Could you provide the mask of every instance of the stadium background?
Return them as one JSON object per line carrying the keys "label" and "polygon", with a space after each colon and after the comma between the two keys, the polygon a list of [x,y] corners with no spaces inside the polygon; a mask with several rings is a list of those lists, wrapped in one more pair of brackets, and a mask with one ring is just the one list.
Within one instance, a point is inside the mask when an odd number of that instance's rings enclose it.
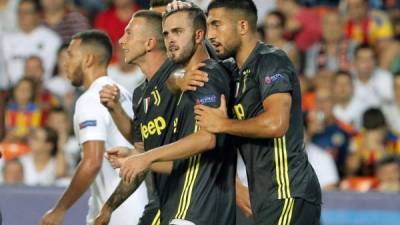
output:
{"label": "stadium background", "polygon": [[[286,51],[298,70],[302,87],[306,140],[306,150],[321,182],[324,202],[322,216],[323,224],[360,225],[370,225],[375,224],[390,225],[400,224],[400,161],[400,0],[255,0],[259,10],[259,39]],[[40,217],[54,202],[69,181],[80,156],[80,151],[72,130],[72,119],[74,102],[83,91],[69,85],[63,66],[66,59],[65,46],[74,33],[91,28],[101,29],[109,34],[115,46],[113,61],[108,74],[131,91],[143,81],[144,77],[139,69],[123,63],[117,42],[133,11],[149,7],[147,0],[0,0],[0,150],[4,156],[0,162],[0,209],[3,213],[4,225],[22,225],[36,224]],[[86,196],[68,215],[66,224],[81,224],[86,211]],[[210,0],[196,0],[199,6],[205,8]],[[50,126],[53,130],[43,129]]]}

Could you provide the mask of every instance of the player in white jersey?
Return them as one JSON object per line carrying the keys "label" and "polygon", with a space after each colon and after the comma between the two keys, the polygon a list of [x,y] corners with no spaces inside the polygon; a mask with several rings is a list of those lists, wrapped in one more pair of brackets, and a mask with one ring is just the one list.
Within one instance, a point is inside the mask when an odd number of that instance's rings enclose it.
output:
{"label": "player in white jersey", "polygon": [[[112,48],[108,36],[102,32],[93,30],[80,33],[74,36],[68,48],[69,58],[67,64],[68,76],[74,86],[84,86],[86,90],[77,101],[74,118],[74,129],[83,151],[82,158],[72,179],[71,183],[53,209],[47,212],[41,221],[41,225],[61,225],[67,211],[85,192],[91,184],[91,196],[89,202],[89,211],[87,217],[87,225],[91,225],[105,202],[119,183],[120,179],[117,172],[113,169],[108,161],[103,159],[105,151],[118,146],[132,147],[129,143],[119,132],[108,111],[100,102],[99,92],[104,85],[117,85],[113,80],[106,76],[107,66],[111,56]],[[128,200],[116,210],[111,219],[109,225],[130,225],[137,224],[147,202],[147,191],[143,184]],[[121,93],[120,101],[125,111],[132,116],[131,99],[129,92],[122,87],[118,85]]]}

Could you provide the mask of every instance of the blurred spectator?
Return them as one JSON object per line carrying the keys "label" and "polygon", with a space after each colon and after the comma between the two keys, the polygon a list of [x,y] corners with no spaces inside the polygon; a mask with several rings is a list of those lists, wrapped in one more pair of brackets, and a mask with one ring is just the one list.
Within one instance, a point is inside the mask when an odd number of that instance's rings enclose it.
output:
{"label": "blurred spectator", "polygon": [[379,12],[372,10],[369,11],[368,6],[368,0],[346,0],[345,3],[348,21],[346,23],[345,29],[346,33],[346,37],[354,41],[359,44],[372,44],[370,45],[381,44],[378,42],[383,42],[392,39],[393,35],[392,27],[389,19],[383,12]]}
{"label": "blurred spectator", "polygon": [[0,0],[0,34],[2,33],[9,32],[13,32],[17,30],[17,21],[16,17],[17,11],[18,0]]}
{"label": "blurred spectator", "polygon": [[400,192],[400,166],[399,159],[395,157],[388,157],[381,159],[378,163],[376,173],[376,175],[379,181],[379,185],[376,190],[382,192]]}
{"label": "blurred spectator", "polygon": [[[140,9],[138,5],[136,4],[134,0],[113,0],[113,5],[108,9],[102,12],[96,17],[95,22],[95,28],[102,30],[108,33],[113,44],[116,48],[119,39],[123,34],[125,28],[131,18],[132,14],[136,11]],[[115,52],[114,54],[114,61],[115,59]]]}
{"label": "blurred spectator", "polygon": [[60,100],[62,105],[67,109],[67,111],[71,112],[73,107],[72,108],[75,98],[75,88],[71,85],[71,81],[67,78],[66,62],[68,59],[67,49],[68,45],[65,44],[61,46],[58,52],[58,56],[57,65],[52,78],[45,83],[46,88],[52,93]]}
{"label": "blurred spectator", "polygon": [[79,144],[75,137],[72,135],[71,128],[71,123],[69,122],[69,118],[67,113],[64,109],[60,108],[54,108],[49,114],[47,122],[47,126],[53,129],[57,132],[58,138],[58,149],[64,149],[64,153],[68,167],[69,174],[72,174],[80,157],[80,153]]}
{"label": "blurred spectator", "polygon": [[6,111],[6,129],[7,133],[6,138],[8,140],[12,140],[21,139],[25,138],[28,133],[34,128],[40,127],[42,114],[40,109],[38,105],[34,103],[35,90],[35,86],[33,80],[26,78],[22,78],[16,85],[12,93],[12,100],[8,103]]}
{"label": "blurred spectator", "polygon": [[297,46],[301,52],[305,52],[315,43],[320,40],[321,34],[321,28],[319,15],[312,10],[313,9],[303,7],[294,0],[276,0],[277,8],[285,14],[288,19],[286,28],[292,35]]}
{"label": "blurred spectator", "polygon": [[4,92],[0,91],[0,142],[2,141],[5,135],[6,130],[5,129],[5,118],[6,100],[6,92]]}
{"label": "blurred spectator", "polygon": [[400,136],[400,72],[394,76],[394,80],[393,84],[394,88],[394,101],[390,104],[384,106],[383,109],[389,125],[392,130],[399,136]]}
{"label": "blurred spectator", "polygon": [[388,69],[396,53],[392,47],[396,45],[393,41],[393,27],[387,14],[384,11],[368,10],[368,0],[345,0],[348,21],[346,23],[345,27],[346,37],[354,41],[359,44],[368,44],[375,47],[377,50],[380,66],[385,69]]}
{"label": "blurred spectator", "polygon": [[43,9],[43,24],[58,33],[62,39],[63,43],[68,43],[73,35],[79,32],[90,28],[90,26],[87,18],[80,13],[68,7],[65,0],[40,0],[41,5]]}
{"label": "blurred spectator", "polygon": [[145,81],[145,77],[142,71],[136,65],[125,63],[125,59],[123,55],[123,53],[120,47],[118,47],[117,50],[117,56],[118,62],[115,64],[109,66],[108,71],[108,75],[115,81],[120,84],[128,90],[132,94],[136,87],[140,85]]}
{"label": "blurred spectator", "polygon": [[36,86],[35,93],[36,93],[35,98],[35,102],[38,104],[42,111],[42,125],[46,121],[48,113],[52,108],[59,106],[59,101],[50,91],[45,88],[43,79],[44,73],[42,61],[38,56],[31,56],[26,59],[25,64],[25,71],[24,73],[26,78],[32,79],[35,83],[35,88]]}
{"label": "blurred spectator", "polygon": [[64,157],[63,149],[57,149],[58,137],[56,131],[50,128],[37,128],[31,135],[29,139],[29,145],[33,151],[31,153],[21,158],[25,173],[25,177],[24,182],[27,185],[38,185],[47,186],[51,185],[55,182],[56,178],[64,176],[66,173],[66,165]]}
{"label": "blurred spectator", "polygon": [[354,170],[359,172],[356,174],[363,176],[373,176],[375,169],[377,161],[384,156],[393,153],[395,153],[398,147],[397,145],[399,142],[397,137],[388,129],[386,121],[384,116],[381,110],[377,108],[370,108],[364,113],[363,118],[363,129],[357,136],[353,137],[351,145],[351,149],[353,157],[359,157],[359,167],[354,166]]}
{"label": "blurred spectator", "polygon": [[355,46],[353,42],[344,39],[343,28],[343,23],[341,20],[340,15],[336,12],[328,12],[323,16],[322,21],[321,27],[322,31],[322,38],[321,42],[314,44],[311,49],[307,53],[306,62],[305,73],[307,77],[314,77],[319,69],[326,69],[331,71],[346,70],[346,71],[350,70],[350,67],[353,57]]}
{"label": "blurred spectator", "polygon": [[5,161],[5,162],[2,169],[3,183],[9,185],[11,185],[22,184],[24,180],[24,170],[23,166],[19,160],[17,159],[13,159],[15,160],[11,160]]}
{"label": "blurred spectator", "polygon": [[26,57],[33,55],[38,55],[42,60],[44,65],[45,77],[46,79],[50,77],[52,71],[53,71],[56,60],[56,54],[61,42],[61,41],[57,34],[45,27],[39,25],[39,5],[33,0],[21,0],[18,6],[18,24],[21,31],[13,33],[6,33],[3,38],[1,44],[2,46],[7,74],[13,85],[23,76],[24,64]]}
{"label": "blurred spectator", "polygon": [[376,107],[380,106],[383,104],[390,103],[393,99],[393,76],[388,72],[384,70],[380,69],[376,66],[376,55],[373,48],[369,45],[364,45],[364,44],[357,47],[355,51],[354,72],[354,93],[356,100],[364,104],[363,108]]}
{"label": "blurred spectator", "polygon": [[265,16],[268,12],[273,10],[276,9],[276,0],[267,0],[269,1],[261,0],[253,0],[256,5],[257,9],[258,16],[258,20],[257,24],[260,25],[262,25],[264,22],[264,18]]}
{"label": "blurred spectator", "polygon": [[363,104],[356,100],[354,96],[354,91],[353,82],[351,74],[345,71],[338,71],[335,75],[333,82],[333,90],[335,101],[333,112],[335,117],[342,122],[354,128],[361,129],[361,121],[362,113],[366,110],[363,106]]}
{"label": "blurred spectator", "polygon": [[286,18],[284,14],[279,11],[271,11],[265,16],[264,27],[265,36],[264,38],[264,42],[279,48],[286,52],[294,65],[298,68],[298,53],[296,48],[293,42],[287,41],[284,37],[284,29],[286,25]]}
{"label": "blurred spectator", "polygon": [[338,185],[339,181],[339,177],[337,169],[335,162],[331,156],[325,151],[321,148],[309,141],[310,137],[308,133],[308,127],[306,122],[305,124],[305,149],[307,153],[308,157],[310,163],[314,169],[318,178],[320,185],[323,190],[328,191],[334,189]]}
{"label": "blurred spectator", "polygon": [[107,7],[107,5],[106,3],[110,0],[74,0],[74,5],[75,5],[86,13],[84,14],[89,16],[89,21],[93,21],[94,18],[97,14],[99,12]]}
{"label": "blurred spectator", "polygon": [[316,108],[312,110],[308,113],[307,119],[308,125],[308,132],[311,138],[311,142],[323,149],[331,155],[335,161],[340,175],[341,174],[348,151],[348,148],[350,140],[350,134],[347,133],[346,130],[341,127],[339,122],[335,118],[333,114],[333,108],[334,102],[332,94],[330,89],[321,89],[316,90]]}

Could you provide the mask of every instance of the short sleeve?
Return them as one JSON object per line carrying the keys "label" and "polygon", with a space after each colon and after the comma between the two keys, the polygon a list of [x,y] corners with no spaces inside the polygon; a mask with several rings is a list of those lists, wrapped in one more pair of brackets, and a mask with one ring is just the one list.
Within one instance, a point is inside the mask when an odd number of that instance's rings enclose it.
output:
{"label": "short sleeve", "polygon": [[192,133],[194,132],[196,128],[195,126],[196,122],[195,121],[194,106],[200,104],[216,108],[220,106],[220,98],[223,93],[228,100],[229,98],[229,81],[227,75],[221,73],[217,70],[203,70],[209,74],[209,80],[204,86],[199,88],[195,91],[190,91],[185,93],[182,97],[182,104],[184,104],[179,119],[182,121],[192,121],[188,127],[189,123],[185,124],[185,126],[180,128],[184,131],[185,134]]}
{"label": "short sleeve", "polygon": [[289,58],[282,51],[279,53],[271,53],[262,57],[259,62],[257,73],[258,82],[262,100],[268,97],[273,94],[291,92],[293,88],[290,77],[295,75],[294,68]]}
{"label": "short sleeve", "polygon": [[95,141],[93,140],[102,141],[106,141],[107,137],[107,130],[111,122],[110,116],[106,108],[101,105],[100,101],[93,96],[85,96],[86,98],[82,99],[77,103],[75,112],[76,118],[77,128],[79,139],[80,145],[88,141]]}

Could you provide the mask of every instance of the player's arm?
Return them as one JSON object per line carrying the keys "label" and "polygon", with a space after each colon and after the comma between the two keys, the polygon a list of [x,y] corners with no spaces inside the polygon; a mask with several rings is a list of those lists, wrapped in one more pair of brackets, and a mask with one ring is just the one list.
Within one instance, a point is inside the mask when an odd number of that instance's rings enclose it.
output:
{"label": "player's arm", "polygon": [[[224,114],[219,112],[222,108],[218,109],[204,108],[200,106],[197,106],[196,111],[197,116],[196,117],[199,121],[199,125],[212,132],[219,133],[224,133],[242,137],[261,138],[281,137],[286,133],[289,126],[291,103],[291,93],[277,93],[266,98],[263,103],[264,112],[253,118],[242,120],[229,119]],[[208,113],[212,111],[212,115]]]}
{"label": "player's arm", "polygon": [[95,225],[106,225],[108,224],[111,217],[112,212],[118,208],[125,200],[129,198],[132,193],[141,185],[145,178],[148,172],[144,172],[135,177],[135,179],[130,183],[126,183],[121,180],[121,181],[115,190],[103,206],[98,216],[95,221]]}
{"label": "player's arm", "polygon": [[262,100],[263,112],[256,116],[249,118],[242,105],[238,105],[234,106],[234,110],[237,117],[242,120],[229,119],[226,115],[226,104],[221,104],[220,109],[215,109],[201,105],[195,106],[196,119],[201,128],[213,133],[225,133],[237,136],[255,138],[265,138],[280,137],[285,135],[289,126],[291,106],[292,104],[292,82],[290,79],[291,76],[295,76],[293,66],[287,56],[283,54],[271,54],[260,59],[258,71],[254,71],[258,82],[260,97]]}
{"label": "player's arm", "polygon": [[104,141],[88,141],[83,144],[83,157],[78,165],[75,173],[70,184],[56,204],[54,208],[48,211],[41,221],[41,225],[57,225],[62,223],[65,214],[70,207],[87,191],[89,187],[96,177],[101,167],[104,151]]}
{"label": "player's arm", "polygon": [[134,125],[133,127],[134,122],[124,110],[119,100],[120,96],[120,91],[117,85],[105,85],[100,92],[100,100],[103,105],[107,108],[113,120],[121,134],[132,144],[134,143]]}
{"label": "player's arm", "polygon": [[168,87],[172,92],[177,93],[181,91],[193,91],[197,90],[198,87],[200,87],[204,86],[204,83],[208,81],[208,74],[200,69],[202,67],[206,64],[202,63],[199,63],[199,64],[192,68],[191,70],[187,71],[183,74],[176,72],[169,77],[166,83],[167,83]]}
{"label": "player's arm", "polygon": [[[144,153],[144,147],[143,142],[135,142],[134,147],[136,148],[134,149],[130,149],[126,147],[117,147],[107,151],[107,158],[114,169],[115,168],[120,168],[124,161],[130,156],[136,155],[142,153]],[[168,161],[170,162],[163,162],[153,163],[150,167],[150,169],[154,172],[168,174],[170,174],[172,170],[173,165],[172,161]]]}

